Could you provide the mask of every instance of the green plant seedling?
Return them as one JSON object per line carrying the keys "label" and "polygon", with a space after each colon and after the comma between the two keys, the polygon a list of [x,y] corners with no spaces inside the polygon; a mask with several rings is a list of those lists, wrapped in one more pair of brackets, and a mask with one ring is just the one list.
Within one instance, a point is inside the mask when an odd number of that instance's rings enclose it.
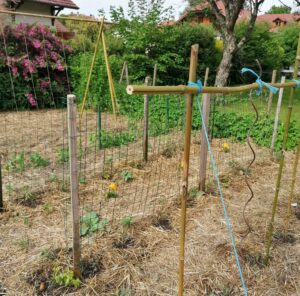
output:
{"label": "green plant seedling", "polygon": [[68,269],[64,270],[62,268],[58,267],[54,267],[53,269],[53,273],[52,278],[53,283],[64,287],[70,287],[79,288],[81,284],[81,283],[80,279],[76,278],[75,279],[74,273],[73,271]]}
{"label": "green plant seedling", "polygon": [[19,153],[21,154],[15,154],[12,158],[8,160],[5,166],[5,168],[7,171],[11,171],[15,170],[19,172],[23,172],[25,169],[25,157],[24,153]]}
{"label": "green plant seedling", "polygon": [[54,212],[54,208],[52,204],[48,202],[43,205],[43,211],[47,214],[45,215],[49,215]]}
{"label": "green plant seedling", "polygon": [[58,162],[59,164],[63,164],[69,161],[69,152],[68,148],[61,148],[58,152]]}
{"label": "green plant seedling", "polygon": [[199,189],[195,187],[193,188],[189,191],[189,197],[192,199],[203,196],[204,194],[205,196],[205,192],[198,190]]}
{"label": "green plant seedling", "polygon": [[121,175],[123,179],[125,182],[129,182],[133,180],[134,179],[133,175],[130,171],[126,170],[125,170],[121,172]]}
{"label": "green plant seedling", "polygon": [[13,193],[15,191],[15,187],[13,183],[9,183],[6,185],[6,189],[9,195]]}
{"label": "green plant seedling", "polygon": [[97,213],[93,212],[90,212],[81,217],[80,222],[80,234],[81,236],[85,236],[97,231],[105,231],[107,224],[108,226],[109,221],[106,219],[100,220],[99,216]]}
{"label": "green plant seedling", "polygon": [[22,239],[17,242],[17,243],[22,250],[24,250],[28,251],[30,244],[30,240],[28,239]]}
{"label": "green plant seedling", "polygon": [[120,222],[121,225],[125,227],[129,227],[128,228],[132,226],[134,224],[134,220],[132,216],[128,216],[128,217],[123,218]]}
{"label": "green plant seedling", "polygon": [[58,183],[59,181],[59,177],[57,175],[53,174],[52,174],[49,179],[50,182],[53,183]]}
{"label": "green plant seedling", "polygon": [[114,191],[110,191],[112,190],[108,191],[105,193],[106,200],[107,199],[114,199],[118,198],[118,193]]}
{"label": "green plant seedling", "polygon": [[39,153],[35,152],[30,155],[30,161],[32,166],[35,167],[45,167],[49,166],[50,162],[50,161],[42,157]]}

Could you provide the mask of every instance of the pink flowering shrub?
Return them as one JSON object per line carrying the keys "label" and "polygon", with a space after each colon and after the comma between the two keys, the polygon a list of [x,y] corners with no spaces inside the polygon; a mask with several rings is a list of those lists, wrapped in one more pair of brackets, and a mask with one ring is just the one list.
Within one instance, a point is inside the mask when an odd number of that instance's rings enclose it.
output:
{"label": "pink flowering shrub", "polygon": [[67,57],[73,50],[52,33],[49,28],[43,25],[30,25],[22,23],[15,26],[6,26],[0,36],[0,94],[1,100],[0,105],[0,109],[9,109],[17,107],[21,108],[29,105],[33,108],[39,107],[39,108],[56,106],[61,105],[62,99],[66,97],[68,87],[66,61]]}

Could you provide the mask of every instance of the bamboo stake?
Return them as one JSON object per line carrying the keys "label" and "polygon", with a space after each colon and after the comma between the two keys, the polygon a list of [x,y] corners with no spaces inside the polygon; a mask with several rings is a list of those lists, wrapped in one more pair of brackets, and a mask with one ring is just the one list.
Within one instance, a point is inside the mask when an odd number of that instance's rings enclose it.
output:
{"label": "bamboo stake", "polygon": [[111,71],[108,58],[106,43],[105,36],[103,32],[102,33],[102,42],[104,55],[106,66],[107,73],[109,84],[110,93],[111,97],[113,112],[116,116],[116,114],[118,111],[118,109],[116,101],[116,95],[113,82]]}
{"label": "bamboo stake", "polygon": [[[267,108],[267,114],[269,114],[272,106],[273,93],[271,92],[270,91],[269,96]],[[271,82],[272,84],[276,82],[276,80],[277,70],[274,70],[273,69]]]}
{"label": "bamboo stake", "polygon": [[3,197],[2,180],[2,167],[1,160],[2,158],[0,154],[0,213],[4,211]]}
{"label": "bamboo stake", "polygon": [[[12,11],[4,10],[0,10],[0,14],[6,14],[22,16],[26,16],[42,18],[49,19],[65,20],[72,21],[77,21],[93,23],[99,23],[99,24],[103,22],[103,17],[102,20],[91,19],[87,18],[88,19],[72,17],[60,16],[51,16],[42,14],[38,14],[21,12]],[[112,24],[111,22],[107,22],[106,20],[105,24]]]}
{"label": "bamboo stake", "polygon": [[155,86],[156,85],[157,75],[157,64],[154,65],[153,78],[153,84],[151,85]]}
{"label": "bamboo stake", "polygon": [[[133,85],[129,85],[127,88],[127,92],[129,95],[136,94],[147,94],[151,95],[158,94],[198,94],[198,88],[193,86],[180,85],[178,86],[155,86]],[[203,87],[202,93],[222,94],[245,92],[252,90],[256,90],[260,87],[258,83],[252,83],[252,84],[233,87]],[[280,88],[291,88],[297,86],[297,82],[286,82],[284,83],[275,83],[270,85]],[[263,88],[267,88],[264,85]]]}
{"label": "bamboo stake", "polygon": [[[286,146],[288,137],[289,128],[293,105],[294,96],[295,92],[295,88],[292,87],[290,91],[290,95],[287,115],[286,118],[284,137],[282,147],[282,152],[277,179],[276,186],[275,194],[272,207],[272,213],[271,220],[269,224],[266,236],[266,251],[265,264],[268,264],[269,260],[270,250],[271,247],[273,234],[275,217],[277,208],[280,189],[284,165],[285,155]],[[298,75],[300,55],[300,34],[299,36],[298,42],[297,55],[295,61],[294,71],[293,78],[296,79]]]}
{"label": "bamboo stake", "polygon": [[[208,146],[205,133],[203,128],[202,126],[201,133],[201,139],[200,158],[199,179],[199,183],[198,187],[200,191],[205,191],[206,173],[207,168],[207,164]],[[202,107],[205,124],[207,127],[209,122],[210,101],[210,94],[204,94],[203,97],[202,101],[203,101]]]}
{"label": "bamboo stake", "polygon": [[[149,97],[148,95],[144,95],[144,122],[143,141],[143,158],[146,163],[148,160],[148,147],[149,129]],[[147,76],[145,79],[145,85],[148,85],[150,80],[150,77]]]}
{"label": "bamboo stake", "polygon": [[99,49],[99,45],[101,40],[101,36],[103,31],[103,28],[104,18],[103,18],[99,28],[99,30],[95,47],[93,56],[92,61],[89,72],[87,82],[83,99],[80,114],[80,119],[82,119],[83,114],[85,107],[86,102],[88,94],[92,76],[93,70],[95,66],[96,61],[97,53]]}
{"label": "bamboo stake", "polygon": [[[296,180],[297,174],[297,170],[299,162],[300,152],[300,143],[299,141],[297,148],[295,160],[293,168],[293,171],[291,185],[290,193],[288,198],[288,202],[287,213],[285,220],[284,233],[284,237],[287,238],[289,225],[289,222],[291,214],[291,206],[293,198]],[[298,204],[297,205],[298,207]]]}
{"label": "bamboo stake", "polygon": [[77,152],[77,147],[76,116],[76,112],[75,95],[67,95],[68,117],[68,129],[69,147],[70,169],[70,175],[71,197],[72,214],[73,234],[73,268],[74,274],[77,278],[81,278],[80,265],[81,252],[80,249],[80,221],[79,204],[78,181],[78,175]]}
{"label": "bamboo stake", "polygon": [[130,82],[129,80],[128,65],[127,61],[126,64],[125,72],[126,82],[128,86]]}
{"label": "bamboo stake", "polygon": [[98,102],[97,111],[98,115],[97,118],[98,134],[98,149],[101,149],[101,134],[102,124],[101,111],[100,102]]}
{"label": "bamboo stake", "polygon": [[[188,180],[189,170],[190,148],[191,138],[192,118],[193,94],[186,94],[186,113],[185,136],[184,152],[183,167],[183,178],[182,182],[181,205],[181,210],[180,245],[179,268],[179,276],[178,295],[183,296],[184,288],[184,272],[185,250],[186,222],[186,210],[188,194]],[[196,72],[198,60],[198,56],[199,44],[194,44],[191,49],[191,56],[189,74],[189,82],[196,82]]]}
{"label": "bamboo stake", "polygon": [[[277,107],[276,112],[274,124],[274,128],[272,138],[271,146],[271,150],[274,150],[277,133],[279,117],[280,115],[282,101],[284,90],[283,88],[280,88],[278,99]],[[284,83],[285,81],[285,76],[282,76],[281,81],[281,83]]]}
{"label": "bamboo stake", "polygon": [[204,85],[205,86],[207,86],[209,75],[210,68],[208,67],[207,67],[205,72]]}
{"label": "bamboo stake", "polygon": [[124,75],[126,66],[126,62],[124,62],[123,65],[120,77],[119,84],[121,84],[123,80]]}

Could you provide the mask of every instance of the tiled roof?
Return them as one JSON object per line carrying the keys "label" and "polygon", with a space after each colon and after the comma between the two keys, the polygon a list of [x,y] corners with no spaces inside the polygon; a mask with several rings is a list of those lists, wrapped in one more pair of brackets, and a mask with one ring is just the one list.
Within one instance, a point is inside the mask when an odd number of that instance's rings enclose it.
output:
{"label": "tiled roof", "polygon": [[59,6],[67,8],[79,9],[79,7],[71,0],[30,0],[33,2],[37,2],[47,4]]}
{"label": "tiled roof", "polygon": [[271,24],[277,20],[280,20],[284,22],[289,23],[297,21],[300,19],[300,15],[296,14],[265,14],[257,17],[257,21],[260,22],[266,22]]}

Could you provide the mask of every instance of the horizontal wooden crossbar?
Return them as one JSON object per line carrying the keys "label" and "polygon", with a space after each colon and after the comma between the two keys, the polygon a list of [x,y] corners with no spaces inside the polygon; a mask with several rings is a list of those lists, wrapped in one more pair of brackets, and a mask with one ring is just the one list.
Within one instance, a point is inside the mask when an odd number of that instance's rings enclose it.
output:
{"label": "horizontal wooden crossbar", "polygon": [[[198,94],[198,88],[193,86],[180,85],[178,86],[155,86],[133,85],[129,85],[127,88],[127,93],[131,95],[134,94],[146,94],[150,95],[159,94]],[[253,83],[253,84],[231,87],[203,87],[202,92],[200,93],[220,94],[224,94],[244,92],[251,90],[255,90],[259,88],[259,83]],[[297,86],[297,82],[287,82],[285,83],[275,83],[270,85],[280,88],[289,88]]]}
{"label": "horizontal wooden crossbar", "polygon": [[[52,16],[40,14],[28,13],[12,11],[4,10],[0,10],[0,14],[6,14],[22,16],[26,16],[43,18],[50,19],[66,20],[73,21],[86,22],[93,23],[97,23],[101,24],[102,20],[90,19],[78,18],[74,17],[62,16]],[[104,24],[111,24],[111,22],[105,21]]]}

